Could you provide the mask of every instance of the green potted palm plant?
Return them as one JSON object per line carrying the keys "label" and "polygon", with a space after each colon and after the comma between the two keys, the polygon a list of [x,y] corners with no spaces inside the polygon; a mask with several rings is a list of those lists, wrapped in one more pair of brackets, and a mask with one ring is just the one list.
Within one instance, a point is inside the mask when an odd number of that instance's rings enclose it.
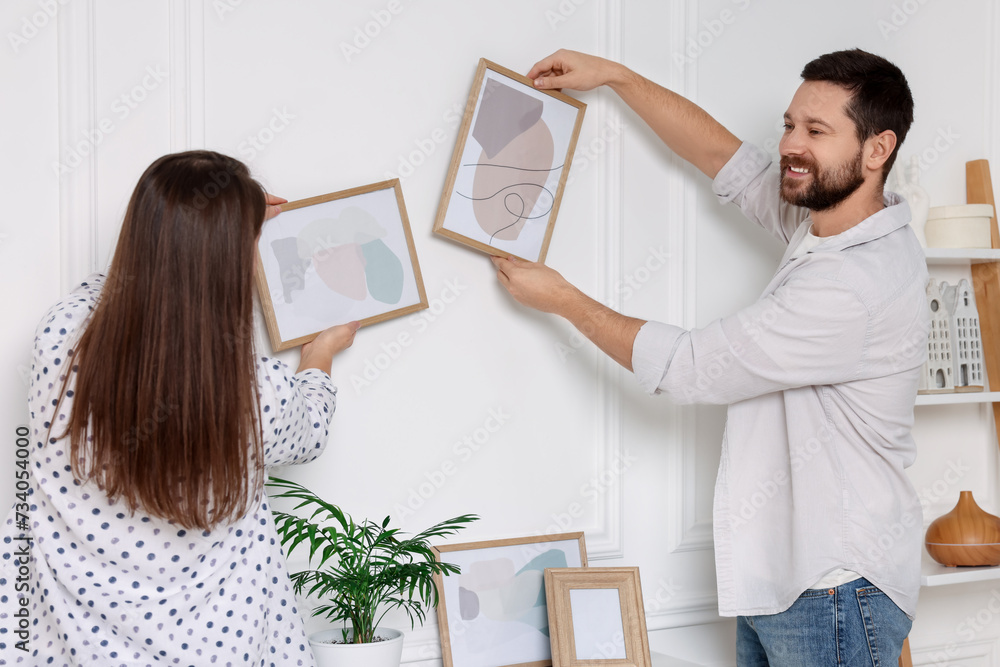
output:
{"label": "green potted palm plant", "polygon": [[462,515],[439,523],[407,539],[398,529],[389,527],[389,516],[379,523],[368,520],[357,523],[337,506],[325,501],[300,484],[271,476],[267,484],[271,499],[281,498],[299,501],[292,511],[305,508],[312,513],[307,517],[273,510],[277,532],[288,557],[301,544],[309,547],[309,568],[290,575],[295,592],[323,600],[313,611],[313,616],[323,616],[341,627],[312,634],[309,639],[319,667],[362,666],[399,667],[403,637],[401,631],[378,627],[384,615],[392,609],[401,609],[409,616],[412,630],[417,620],[424,622],[427,610],[438,605],[438,593],[432,578],[434,574],[459,573],[458,566],[437,561],[429,540],[453,535],[479,517],[472,515]]}

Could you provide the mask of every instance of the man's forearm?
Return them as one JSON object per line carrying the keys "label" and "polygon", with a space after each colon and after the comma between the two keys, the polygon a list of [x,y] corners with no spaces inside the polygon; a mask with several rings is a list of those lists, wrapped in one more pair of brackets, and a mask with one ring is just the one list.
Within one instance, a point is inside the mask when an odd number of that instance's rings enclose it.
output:
{"label": "man's forearm", "polygon": [[692,102],[621,65],[608,84],[649,126],[671,150],[713,179],[738,149],[742,142],[709,114]]}
{"label": "man's forearm", "polygon": [[614,311],[579,291],[575,297],[568,300],[558,313],[570,322],[584,335],[615,361],[632,372],[632,351],[635,338],[645,321],[623,315]]}

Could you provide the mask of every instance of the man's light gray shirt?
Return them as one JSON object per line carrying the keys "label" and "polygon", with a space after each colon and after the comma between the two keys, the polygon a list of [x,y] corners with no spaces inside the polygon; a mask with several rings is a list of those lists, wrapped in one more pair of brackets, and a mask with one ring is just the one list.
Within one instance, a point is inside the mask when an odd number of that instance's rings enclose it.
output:
{"label": "man's light gray shirt", "polygon": [[790,247],[758,302],[695,331],[657,322],[646,322],[635,339],[632,363],[637,380],[648,393],[663,393],[678,403],[729,404],[714,503],[714,529],[720,615],[773,614],[787,609],[803,591],[833,569],[855,570],[885,592],[907,615],[914,616],[918,594],[923,525],[917,494],[903,470],[915,460],[916,448],[910,433],[921,366],[925,358],[930,316],[924,292],[928,277],[923,251],[910,227],[908,204],[892,192],[884,195],[885,208],[845,232],[831,237],[794,260],[791,253],[812,226],[809,211],[780,201],[778,168],[762,150],[745,143],[716,177],[712,188],[722,202],[734,201],[746,215]]}

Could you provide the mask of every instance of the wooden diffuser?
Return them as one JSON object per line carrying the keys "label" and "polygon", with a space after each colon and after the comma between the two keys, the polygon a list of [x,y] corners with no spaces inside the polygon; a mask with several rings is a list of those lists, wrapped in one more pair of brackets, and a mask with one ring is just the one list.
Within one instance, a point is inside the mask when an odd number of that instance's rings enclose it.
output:
{"label": "wooden diffuser", "polygon": [[1000,518],[986,512],[977,505],[970,491],[962,491],[957,505],[952,511],[933,521],[928,528],[925,539],[926,550],[934,560],[946,566],[993,566],[1000,565]]}

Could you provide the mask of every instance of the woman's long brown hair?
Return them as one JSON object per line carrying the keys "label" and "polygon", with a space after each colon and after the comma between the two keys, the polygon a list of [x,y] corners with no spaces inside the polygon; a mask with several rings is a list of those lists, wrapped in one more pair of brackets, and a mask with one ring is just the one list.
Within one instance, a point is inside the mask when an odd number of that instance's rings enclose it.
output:
{"label": "woman's long brown hair", "polygon": [[68,433],[73,473],[78,480],[92,480],[113,500],[122,499],[133,514],[138,509],[189,528],[208,529],[244,515],[263,481],[262,441],[253,339],[252,290],[255,242],[263,222],[266,207],[264,191],[241,162],[212,151],[193,151],[160,157],[143,173],[129,203],[111,267],[91,318],[74,349],[75,381],[74,398],[64,437]]}

